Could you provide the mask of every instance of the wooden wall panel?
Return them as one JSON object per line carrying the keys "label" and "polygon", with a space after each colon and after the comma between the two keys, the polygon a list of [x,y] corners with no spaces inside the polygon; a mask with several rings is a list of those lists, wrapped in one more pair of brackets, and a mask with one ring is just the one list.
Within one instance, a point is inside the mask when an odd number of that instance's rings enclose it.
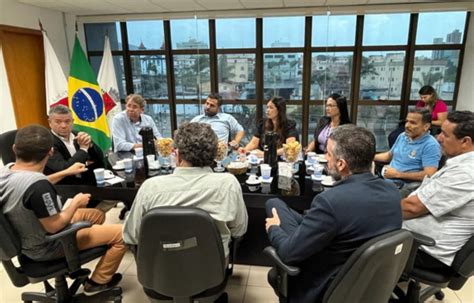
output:
{"label": "wooden wall panel", "polygon": [[47,126],[45,80],[45,70],[43,40],[41,31],[0,25],[0,43],[2,48],[5,66],[15,115],[17,126],[19,128],[33,123]]}

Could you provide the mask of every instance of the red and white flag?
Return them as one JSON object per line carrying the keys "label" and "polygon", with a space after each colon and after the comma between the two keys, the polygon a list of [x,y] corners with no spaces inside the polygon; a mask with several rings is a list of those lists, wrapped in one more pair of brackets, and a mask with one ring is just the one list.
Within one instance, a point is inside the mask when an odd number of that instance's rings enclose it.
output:
{"label": "red and white flag", "polygon": [[97,80],[99,85],[102,90],[102,95],[104,102],[105,108],[107,115],[107,119],[109,126],[110,130],[112,126],[112,121],[114,116],[121,111],[120,101],[120,97],[118,87],[113,60],[112,54],[110,46],[109,38],[106,34],[104,41],[104,51],[102,60],[99,71]]}
{"label": "red and white flag", "polygon": [[50,107],[60,104],[68,106],[68,86],[67,81],[58,59],[54,50],[44,30],[42,30],[43,37],[44,43],[45,65],[45,75],[46,97],[46,112],[48,113]]}

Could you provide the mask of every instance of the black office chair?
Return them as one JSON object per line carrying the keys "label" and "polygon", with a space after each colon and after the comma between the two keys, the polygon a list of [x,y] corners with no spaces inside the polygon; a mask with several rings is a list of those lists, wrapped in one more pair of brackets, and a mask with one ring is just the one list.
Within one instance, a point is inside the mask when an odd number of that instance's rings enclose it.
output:
{"label": "black office chair", "polygon": [[220,234],[212,217],[205,211],[197,208],[185,207],[159,207],[148,211],[142,220],[137,249],[137,270],[138,280],[142,285],[146,294],[151,298],[159,301],[190,302],[197,300],[201,302],[214,302],[217,298],[218,302],[227,302],[227,294],[224,292],[228,278],[232,273],[236,247],[230,248],[229,263],[227,267]]}
{"label": "black office chair", "polygon": [[7,164],[11,162],[15,162],[16,158],[16,157],[13,151],[12,147],[14,143],[17,130],[12,130],[2,133],[0,136],[0,153],[3,164]]}
{"label": "black office chair", "polygon": [[[324,303],[362,302],[388,302],[393,290],[396,285],[408,259],[413,241],[413,238],[410,232],[403,230],[397,230],[376,237],[366,242],[355,251],[345,263],[329,286],[324,295],[323,300]],[[288,289],[287,284],[288,275],[295,276],[299,274],[300,269],[296,267],[288,266],[281,261],[273,247],[266,247],[263,252],[268,255],[276,265],[276,269],[278,273],[278,288],[276,291],[280,298],[280,302],[286,302],[291,289]]]}
{"label": "black office chair", "polygon": [[[22,287],[28,284],[43,282],[45,289],[44,293],[40,292],[23,292],[20,299],[24,302],[102,302],[108,301],[121,302],[121,297],[122,291],[120,287],[116,287],[93,296],[88,296],[76,293],[81,284],[85,282],[91,270],[81,268],[81,265],[102,256],[107,251],[107,246],[98,247],[82,251],[78,251],[76,243],[76,234],[78,230],[91,226],[90,222],[83,221],[75,223],[61,231],[53,235],[47,236],[47,241],[52,241],[56,240],[60,241],[65,253],[65,258],[58,259],[51,261],[35,261],[21,254],[21,243],[19,238],[10,224],[0,209],[0,259],[12,283],[17,287]],[[16,267],[11,259],[17,256],[20,267]],[[55,288],[52,287],[47,280],[55,277]],[[70,287],[67,286],[66,276],[74,280]]]}
{"label": "black office chair", "polygon": [[[403,275],[403,279],[409,281],[406,294],[398,286],[395,290],[395,293],[399,299],[398,302],[408,302],[413,303],[420,302],[424,302],[430,297],[434,295],[436,299],[441,300],[445,297],[441,289],[447,287],[453,290],[457,290],[461,289],[467,280],[474,275],[474,236],[472,236],[460,250],[456,254],[452,264],[448,270],[438,271],[431,269],[424,269],[415,266],[416,251],[420,245],[435,246],[435,241],[428,237],[414,233],[415,240],[412,255]],[[421,283],[429,286],[421,290]]]}

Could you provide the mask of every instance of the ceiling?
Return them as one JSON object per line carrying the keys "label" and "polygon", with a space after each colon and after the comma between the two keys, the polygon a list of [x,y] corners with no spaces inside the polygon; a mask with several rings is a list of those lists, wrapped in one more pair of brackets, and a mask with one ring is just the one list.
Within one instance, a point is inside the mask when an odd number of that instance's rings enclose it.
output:
{"label": "ceiling", "polygon": [[359,6],[364,5],[381,6],[394,5],[403,6],[417,4],[434,4],[458,2],[474,2],[474,0],[382,0],[79,0],[17,0],[17,2],[29,5],[55,10],[80,16],[115,15],[119,15],[151,13],[159,14],[168,13],[177,14],[189,12],[228,11],[230,10],[241,11],[265,9],[289,10],[297,8],[327,8],[325,7],[335,8],[343,6]]}

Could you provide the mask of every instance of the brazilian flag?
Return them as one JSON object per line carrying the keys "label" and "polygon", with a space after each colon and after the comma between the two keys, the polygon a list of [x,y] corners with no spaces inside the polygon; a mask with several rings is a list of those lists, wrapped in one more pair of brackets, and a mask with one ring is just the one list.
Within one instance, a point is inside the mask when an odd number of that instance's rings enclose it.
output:
{"label": "brazilian flag", "polygon": [[106,117],[106,112],[100,88],[97,82],[96,77],[85,55],[76,34],[72,57],[71,61],[70,72],[68,80],[68,105],[72,112],[74,123],[73,129],[77,131],[83,131],[89,134],[94,142],[105,152],[111,147],[111,139]]}

